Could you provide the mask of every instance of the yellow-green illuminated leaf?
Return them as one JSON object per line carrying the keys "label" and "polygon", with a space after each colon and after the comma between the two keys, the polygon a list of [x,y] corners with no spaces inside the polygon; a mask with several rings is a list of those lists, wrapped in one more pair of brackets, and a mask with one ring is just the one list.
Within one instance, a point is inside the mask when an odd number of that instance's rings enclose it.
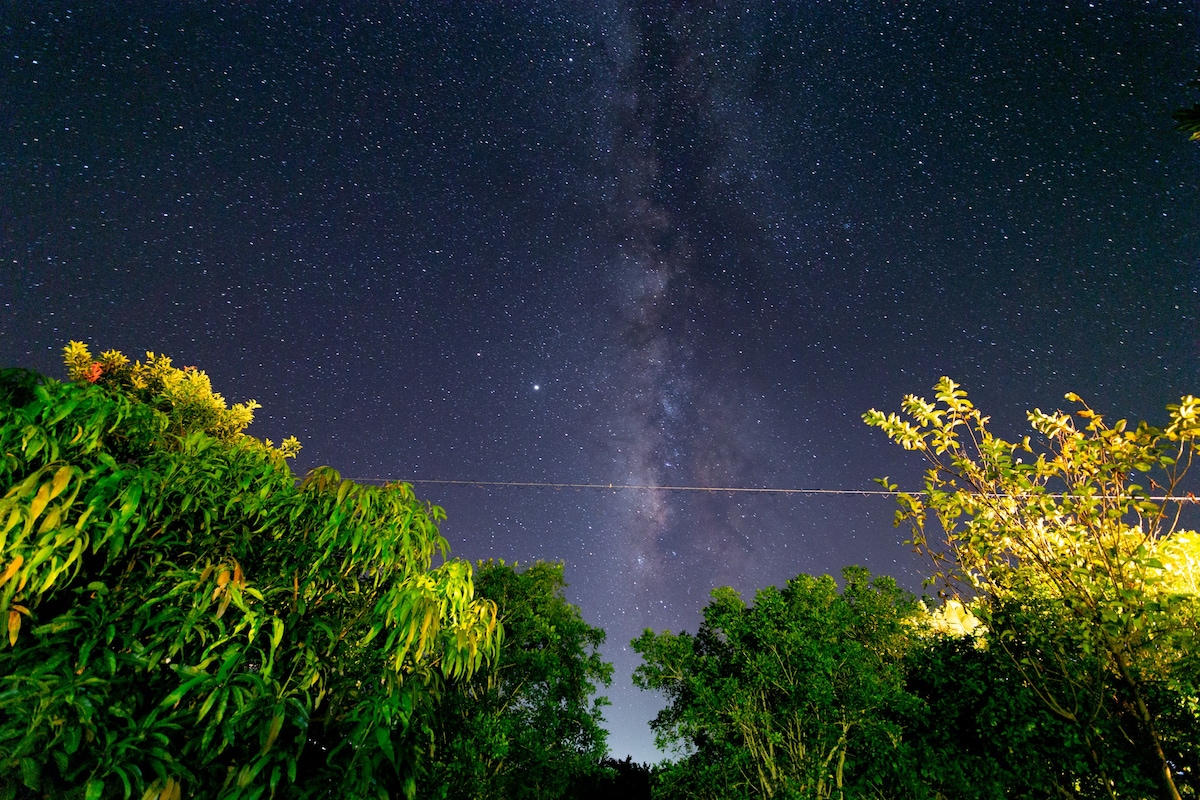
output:
{"label": "yellow-green illuminated leaf", "polygon": [[42,512],[50,500],[50,484],[43,484],[39,489],[31,505],[28,519],[31,524]]}
{"label": "yellow-green illuminated leaf", "polygon": [[71,467],[63,466],[57,470],[52,481],[50,492],[50,499],[53,499],[60,495],[67,486],[70,480],[72,473]]}

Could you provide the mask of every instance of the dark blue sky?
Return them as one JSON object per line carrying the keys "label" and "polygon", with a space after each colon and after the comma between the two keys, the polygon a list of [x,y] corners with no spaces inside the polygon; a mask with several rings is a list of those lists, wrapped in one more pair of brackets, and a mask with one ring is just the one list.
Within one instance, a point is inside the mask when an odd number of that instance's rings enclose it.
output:
{"label": "dark blue sky", "polygon": [[[1200,389],[1200,148],[1172,130],[1171,110],[1198,100],[1183,85],[1200,71],[1200,10],[1193,2],[866,2],[787,3],[417,3],[295,7],[284,3],[5,3],[0,108],[0,362],[61,374],[59,350],[71,338],[137,355],[149,349],[204,368],[230,401],[260,400],[256,435],[303,440],[299,469],[329,463],[349,478],[864,489],[883,473],[913,484],[921,467],[859,421],[867,407],[896,409],[903,394],[926,392],[941,374],[956,378],[1009,436],[1023,431],[1025,409],[1059,407],[1070,390],[1112,415],[1161,419],[1163,405]],[[757,587],[858,562],[919,589],[922,569],[891,525],[892,503],[882,498],[418,486],[418,493],[448,510],[444,531],[458,556],[565,560],[571,600],[610,635],[606,653],[618,666],[609,715],[614,755],[655,758],[646,721],[657,702],[631,688],[628,642],[644,628],[693,628],[713,586]]]}

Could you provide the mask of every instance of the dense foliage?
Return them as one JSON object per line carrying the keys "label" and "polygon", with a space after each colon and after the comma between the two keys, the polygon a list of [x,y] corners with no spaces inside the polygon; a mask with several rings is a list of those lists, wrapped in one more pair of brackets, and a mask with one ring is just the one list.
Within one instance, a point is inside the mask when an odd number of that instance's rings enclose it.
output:
{"label": "dense foliage", "polygon": [[[925,636],[906,661],[907,690],[922,701],[913,715],[904,720],[903,742],[904,758],[918,791],[908,795],[914,798],[953,798],[957,800],[1001,800],[1005,798],[1102,798],[1110,795],[1076,726],[1051,712],[1027,683],[1002,648],[988,647],[986,640],[970,637]],[[1110,755],[1110,765],[1132,755],[1127,747]],[[1104,733],[1118,735],[1111,727]]]}
{"label": "dense foliage", "polygon": [[914,699],[904,689],[903,659],[913,640],[911,619],[917,610],[915,600],[887,577],[872,577],[862,568],[846,568],[841,593],[832,577],[797,576],[781,588],[760,589],[750,606],[729,588],[715,590],[697,635],[646,632],[632,644],[645,661],[634,673],[639,688],[663,692],[669,704],[652,723],[660,747],[682,747],[687,756],[658,775],[658,796],[727,798],[754,797],[859,797],[891,786],[890,764],[896,761],[902,730],[897,720],[912,712]]}
{"label": "dense foliage", "polygon": [[133,366],[117,352],[93,360],[84,346],[72,343],[66,357],[75,382],[61,383],[19,369],[0,372],[0,611],[8,630],[0,649],[0,797],[115,798],[394,797],[413,792],[417,738],[409,728],[415,711],[445,678],[466,678],[496,654],[499,639],[494,603],[473,599],[472,568],[461,561],[432,562],[447,549],[436,527],[442,510],[417,501],[407,485],[368,487],[341,480],[332,469],[318,469],[297,484],[284,459],[299,447],[291,440],[278,449],[245,435],[253,404],[227,408],[198,369],[177,370],[160,357]]}
{"label": "dense foliage", "polygon": [[[894,590],[885,578],[876,581],[900,603],[861,600],[868,575],[857,569],[858,580],[847,582],[847,597],[838,597],[833,579],[798,576],[783,589],[767,589],[757,595],[772,612],[744,606],[729,589],[716,591],[697,635],[646,632],[634,645],[647,660],[634,677],[643,688],[664,691],[670,704],[653,723],[662,746],[676,745],[683,757],[658,766],[653,775],[653,796],[660,799],[759,797],[816,798],[901,797],[911,800],[982,800],[1066,798],[1153,797],[1157,788],[1142,752],[1110,718],[1095,718],[1088,732],[1049,709],[1007,648],[990,645],[985,630],[964,622],[962,607],[953,602],[931,613]],[[1196,724],[1176,716],[1168,728],[1177,741],[1195,741]],[[792,603],[775,603],[780,593],[791,594]]]}
{"label": "dense foliage", "polygon": [[651,800],[654,770],[649,764],[633,762],[632,756],[628,756],[622,761],[608,756],[600,761],[598,770],[578,780],[571,796],[576,800]]}
{"label": "dense foliage", "polygon": [[952,380],[941,379],[933,403],[911,395],[902,404],[906,417],[871,410],[864,419],[907,449],[921,452],[929,462],[923,493],[902,493],[897,522],[911,522],[916,546],[930,555],[948,589],[975,595],[975,611],[988,628],[988,642],[1055,716],[1068,725],[1071,738],[1087,756],[1096,792],[1113,797],[1180,797],[1181,786],[1197,791],[1200,675],[1196,656],[1200,535],[1180,529],[1182,495],[1200,431],[1200,400],[1189,396],[1170,408],[1167,426],[1112,424],[1082,403],[1074,414],[1031,412],[1029,418],[1041,441],[1008,442],[990,433],[986,419]]}
{"label": "dense foliage", "polygon": [[750,605],[729,588],[714,590],[697,634],[647,631],[632,644],[643,660],[633,679],[669,702],[652,723],[658,742],[681,756],[654,769],[607,757],[598,690],[613,671],[598,655],[605,636],[565,600],[562,564],[447,561],[438,508],[417,501],[408,485],[361,486],[320,468],[298,482],[286,464],[300,443],[260,441],[245,434],[257,403],[227,404],[202,371],[148,353],[145,364],[72,342],[64,352],[72,382],[60,383],[20,369],[0,372],[0,798],[419,797],[464,798],[852,798],[1180,798],[1200,792],[1200,535],[1184,529],[1188,471],[1200,433],[1200,401],[1188,396],[1170,409],[1167,426],[1111,424],[1083,404],[1074,414],[1031,412],[1036,438],[1003,441],[957,385],[943,378],[933,402],[909,396],[900,415],[869,411],[865,420],[929,461],[923,492],[901,492],[897,522],[908,522],[947,599],[931,610],[886,578],[848,567],[843,582],[803,575],[758,592]]}
{"label": "dense foliage", "polygon": [[499,658],[492,666],[453,684],[432,710],[428,722],[433,741],[428,772],[421,785],[420,796],[467,800],[475,798],[540,799],[574,797],[586,786],[605,782],[607,774],[599,765],[607,752],[601,714],[605,699],[592,697],[597,688],[610,682],[612,667],[598,655],[605,632],[584,622],[578,608],[564,600],[563,564],[537,562],[524,569],[497,560],[477,563],[475,585],[477,596],[496,603],[505,635]]}

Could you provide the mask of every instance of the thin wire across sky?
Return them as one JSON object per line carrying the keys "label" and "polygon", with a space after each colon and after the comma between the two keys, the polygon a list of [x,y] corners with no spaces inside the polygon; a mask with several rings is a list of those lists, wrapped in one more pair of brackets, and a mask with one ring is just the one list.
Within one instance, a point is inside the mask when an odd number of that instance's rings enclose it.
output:
{"label": "thin wire across sky", "polygon": [[[831,495],[885,497],[896,497],[903,494],[923,496],[925,492],[907,492],[883,490],[807,488],[705,486],[597,483],[537,482],[527,481],[486,481],[430,479],[353,478],[356,483],[380,484],[404,482],[412,484],[467,486],[482,488],[520,488],[594,490],[727,493],[794,495]],[[1157,502],[1200,503],[1200,497],[1190,493],[1182,496],[1159,495],[1145,498]],[[1051,493],[1043,496],[1061,498],[1069,495],[1063,493]]]}

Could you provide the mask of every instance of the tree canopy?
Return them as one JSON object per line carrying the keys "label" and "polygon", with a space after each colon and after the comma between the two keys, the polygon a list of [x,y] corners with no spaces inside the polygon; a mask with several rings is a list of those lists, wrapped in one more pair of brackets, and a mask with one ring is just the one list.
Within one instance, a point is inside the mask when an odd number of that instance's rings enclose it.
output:
{"label": "tree canopy", "polygon": [[730,798],[745,797],[854,798],[876,790],[887,780],[880,769],[894,759],[902,731],[895,720],[913,701],[904,690],[903,656],[912,641],[910,619],[917,611],[916,600],[887,577],[872,577],[863,568],[846,568],[842,592],[831,577],[796,576],[782,588],[762,588],[748,606],[732,588],[715,589],[697,634],[647,631],[632,643],[645,662],[635,670],[634,681],[640,688],[663,692],[669,705],[651,722],[660,748],[679,747],[685,757],[658,776],[659,796]]}
{"label": "tree canopy", "polygon": [[395,797],[415,790],[416,739],[410,727],[417,709],[447,679],[467,678],[498,652],[499,631],[494,602],[474,598],[471,565],[444,558],[448,547],[436,528],[444,512],[415,498],[409,485],[363,486],[322,467],[297,482],[284,460],[299,448],[292,439],[277,448],[245,434],[255,403],[227,406],[198,369],[177,370],[160,356],[135,365],[113,350],[94,360],[85,346],[73,342],[65,351],[73,382],[62,383],[22,370],[0,371],[0,616],[8,625],[0,651],[0,796],[115,798]]}
{"label": "tree canopy", "polygon": [[848,569],[840,594],[833,579],[798,576],[781,588],[767,587],[748,605],[731,589],[716,589],[696,635],[647,632],[632,644],[645,661],[634,673],[639,687],[664,693],[669,704],[652,723],[660,746],[676,746],[682,758],[655,771],[655,797],[770,797],[1043,798],[1178,798],[1195,794],[1200,773],[1200,665],[1197,655],[1200,601],[1200,535],[1187,529],[1194,485],[1188,477],[1200,431],[1200,400],[1189,396],[1169,408],[1166,425],[1111,423],[1072,394],[1075,412],[1030,412],[1034,435],[1011,443],[991,433],[988,420],[950,379],[941,380],[934,401],[905,397],[902,415],[868,411],[865,420],[929,461],[922,492],[899,492],[897,523],[912,524],[912,543],[929,558],[943,603],[917,602],[887,579]]}
{"label": "tree canopy", "polygon": [[610,684],[612,668],[598,653],[605,631],[587,624],[577,607],[565,601],[563,564],[537,562],[522,569],[520,565],[491,560],[475,564],[476,595],[495,603],[505,632],[499,658],[489,667],[454,683],[428,714],[433,746],[420,793],[422,797],[537,799],[574,797],[587,785],[600,779],[599,765],[607,752],[602,710],[608,701],[593,696],[598,687]]}
{"label": "tree canopy", "polygon": [[[1074,413],[1033,411],[1027,416],[1040,440],[1006,441],[990,432],[987,420],[955,382],[944,377],[935,388],[935,402],[909,395],[902,404],[905,417],[872,410],[864,418],[904,448],[920,452],[928,460],[923,492],[901,492],[897,523],[912,523],[915,545],[929,556],[948,590],[970,597],[988,632],[988,641],[1008,654],[1010,663],[1051,711],[1074,726],[1110,796],[1140,796],[1147,781],[1157,782],[1162,797],[1179,798],[1179,781],[1192,787],[1197,779],[1197,697],[1200,686],[1196,657],[1200,536],[1180,527],[1183,505],[1191,501],[1187,476],[1200,432],[1200,399],[1188,396],[1169,408],[1167,426],[1110,424],[1073,394],[1066,397],[1078,406]],[[1139,758],[1125,759],[1126,742],[1135,742]]]}

